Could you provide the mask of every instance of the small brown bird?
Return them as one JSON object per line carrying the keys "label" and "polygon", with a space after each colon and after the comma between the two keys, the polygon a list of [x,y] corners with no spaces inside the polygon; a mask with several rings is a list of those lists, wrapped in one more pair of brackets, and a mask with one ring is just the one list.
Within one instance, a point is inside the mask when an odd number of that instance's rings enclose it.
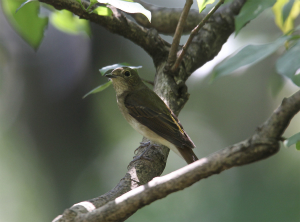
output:
{"label": "small brown bird", "polygon": [[184,130],[178,119],[170,109],[160,98],[157,94],[145,85],[139,76],[136,69],[132,69],[128,67],[121,67],[113,70],[110,74],[106,74],[105,77],[111,78],[115,91],[116,91],[117,103],[121,112],[130,125],[139,133],[150,140],[151,142],[147,143],[148,147],[142,154],[133,160],[134,161],[138,159],[154,144],[161,144],[166,146],[184,159],[189,164],[197,160],[198,160],[192,149],[195,145]]}

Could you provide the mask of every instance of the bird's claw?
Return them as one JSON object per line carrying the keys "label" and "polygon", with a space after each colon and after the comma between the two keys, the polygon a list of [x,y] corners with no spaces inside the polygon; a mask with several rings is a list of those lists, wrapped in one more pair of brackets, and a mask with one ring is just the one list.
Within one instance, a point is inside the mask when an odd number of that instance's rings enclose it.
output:
{"label": "bird's claw", "polygon": [[143,147],[148,146],[150,145],[150,141],[146,141],[148,142],[140,142],[140,146],[139,147],[135,149],[134,154],[136,154],[136,152],[137,152],[139,148]]}
{"label": "bird's claw", "polygon": [[152,159],[145,156],[144,157],[144,153],[142,153],[142,154],[134,158],[131,162],[134,162],[140,159],[144,159],[150,161],[152,161]]}
{"label": "bird's claw", "polygon": [[144,155],[152,146],[156,147],[159,145],[153,144],[152,145],[150,141],[146,141],[148,142],[141,142],[139,147],[134,151],[134,154],[136,154],[136,152],[137,152],[139,148],[147,146],[140,155],[134,158],[131,162],[131,163],[136,161],[140,159],[144,159],[150,161],[152,161],[152,159],[144,156]]}

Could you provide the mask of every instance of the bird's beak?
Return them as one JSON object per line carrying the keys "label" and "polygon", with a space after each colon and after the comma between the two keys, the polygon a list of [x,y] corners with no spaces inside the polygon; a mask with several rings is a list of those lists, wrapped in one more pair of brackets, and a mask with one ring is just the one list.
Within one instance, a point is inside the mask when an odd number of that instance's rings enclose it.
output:
{"label": "bird's beak", "polygon": [[110,78],[117,78],[117,75],[113,75],[112,73],[107,73],[109,74],[104,75],[105,77]]}

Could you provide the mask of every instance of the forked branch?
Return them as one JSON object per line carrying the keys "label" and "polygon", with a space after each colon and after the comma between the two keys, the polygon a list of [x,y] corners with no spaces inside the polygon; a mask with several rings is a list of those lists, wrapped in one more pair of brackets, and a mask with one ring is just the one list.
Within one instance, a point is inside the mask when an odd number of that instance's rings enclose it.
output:
{"label": "forked branch", "polygon": [[214,13],[224,2],[224,0],[220,0],[211,10],[197,26],[193,29],[187,41],[180,52],[180,53],[171,69],[172,72],[175,72],[178,68],[186,52],[192,41],[194,37],[205,24],[208,20]]}
{"label": "forked branch", "polygon": [[170,67],[175,62],[179,44],[180,43],[180,39],[182,35],[183,28],[189,12],[190,8],[193,3],[193,0],[186,0],[186,2],[181,15],[179,19],[171,46],[168,58],[166,67]]}

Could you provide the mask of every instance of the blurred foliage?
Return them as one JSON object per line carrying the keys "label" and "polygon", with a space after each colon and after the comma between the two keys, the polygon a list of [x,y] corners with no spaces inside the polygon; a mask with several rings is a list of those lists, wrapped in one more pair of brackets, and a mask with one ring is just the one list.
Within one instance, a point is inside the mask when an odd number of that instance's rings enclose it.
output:
{"label": "blurred foliage", "polygon": [[112,84],[111,80],[110,82],[109,80],[108,82],[97,87],[89,92],[82,97],[85,98],[89,95],[92,94],[94,94],[100,92],[104,90]]}
{"label": "blurred foliage", "polygon": [[300,76],[298,72],[297,74],[297,71],[300,67],[299,60],[300,62],[300,39],[297,39],[285,53],[277,60],[276,64],[276,68],[278,73],[289,78],[298,86],[300,86]]}
{"label": "blurred foliage", "polygon": [[101,16],[111,16],[112,14],[112,12],[110,8],[102,6],[98,6],[93,12]]}
{"label": "blurred foliage", "polygon": [[44,35],[44,31],[48,24],[48,18],[44,17],[39,17],[39,2],[32,2],[29,4],[23,5],[22,10],[18,10],[18,12],[16,12],[19,7],[24,3],[24,0],[2,0],[2,9],[8,20],[14,28],[25,41],[35,49],[37,49],[40,44],[42,40]]}
{"label": "blurred foliage", "polygon": [[277,25],[282,31],[282,32],[286,34],[290,32],[295,27],[294,24],[295,19],[299,16],[300,10],[300,0],[277,0],[276,4],[274,5],[273,10],[275,17],[275,22]]}
{"label": "blurred foliage", "polygon": [[79,19],[77,16],[73,16],[73,15],[74,14],[67,10],[63,10],[59,11],[55,10],[51,15],[50,20],[51,22],[54,26],[55,27],[61,31],[71,34],[79,34],[83,32],[87,34],[89,36],[91,35],[89,23],[88,21],[83,19]]}
{"label": "blurred foliage", "polygon": [[284,141],[284,145],[287,147],[289,147],[293,145],[295,145],[297,150],[300,150],[300,133],[297,133],[286,140]]}
{"label": "blurred foliage", "polygon": [[[230,74],[237,69],[243,66],[253,64],[265,58],[273,53],[282,45],[289,45],[291,40],[295,43],[291,47],[287,47],[287,52],[278,61],[276,65],[278,73],[292,80],[296,85],[300,85],[300,78],[297,71],[300,67],[298,61],[298,57],[293,55],[300,55],[299,48],[297,42],[299,42],[298,33],[299,29],[294,29],[294,20],[298,17],[300,10],[300,0],[268,0],[264,1],[247,1],[240,13],[236,18],[235,26],[237,35],[241,29],[247,23],[255,18],[265,10],[273,6],[273,10],[276,23],[285,34],[291,35],[291,38],[280,37],[272,43],[254,46],[249,45],[222,62],[214,70],[212,79],[222,76]],[[73,34],[78,34],[83,31],[90,36],[90,30],[88,21],[79,19],[70,12],[65,10],[59,11],[54,10],[51,14],[51,23],[57,28],[62,31]],[[151,22],[151,13],[138,3],[119,0],[95,0],[90,2],[89,7],[85,10],[89,11],[96,3],[109,4],[119,9],[129,13],[143,13]],[[15,16],[14,12],[20,2],[4,1],[4,10],[7,17],[11,22],[15,21],[21,21]],[[19,33],[36,48],[40,43],[42,39],[42,35],[37,39],[33,40],[33,36],[20,32]],[[214,3],[215,1],[202,0],[197,2],[200,13],[204,9],[206,5]],[[35,11],[24,11],[25,15],[34,14],[35,20],[39,21],[37,5],[35,2],[34,6]],[[97,12],[104,16],[111,16],[110,11],[104,10],[105,6],[99,6]],[[97,88],[96,93],[109,86],[109,82],[107,84]],[[45,26],[34,28],[40,31],[37,33],[43,33]],[[18,28],[26,27],[27,23],[18,24]],[[23,3],[21,7],[30,2],[30,0]],[[77,1],[81,4],[81,0]]]}
{"label": "blurred foliage", "polygon": [[151,12],[143,7],[141,4],[132,1],[124,0],[97,0],[97,2],[111,5],[125,12],[130,13],[139,13],[143,14],[151,23]]}
{"label": "blurred foliage", "polygon": [[225,76],[230,74],[237,69],[243,66],[247,65],[251,65],[264,59],[268,56],[275,52],[278,48],[284,44],[284,42],[288,39],[286,36],[282,36],[284,37],[279,38],[275,41],[274,42],[262,45],[248,45],[241,50],[237,53],[232,56],[229,56],[228,58],[224,60],[216,66],[213,72],[213,79],[221,76]]}
{"label": "blurred foliage", "polygon": [[214,0],[197,0],[198,7],[199,9],[199,13],[200,13],[205,9],[208,4],[212,4],[216,1]]}
{"label": "blurred foliage", "polygon": [[271,7],[275,4],[276,0],[265,0],[263,1],[247,1],[244,5],[240,12],[236,17],[235,22],[235,35],[237,35],[242,28],[250,21],[254,19],[266,9]]}
{"label": "blurred foliage", "polygon": [[[14,28],[25,41],[35,49],[37,49],[43,40],[45,30],[48,24],[48,18],[39,16],[40,3],[38,1],[30,0],[25,1],[23,0],[3,0],[2,3],[3,12]],[[82,19],[80,19],[72,13],[66,10],[57,11],[52,7],[46,7],[52,11],[50,18],[51,23],[59,30],[70,34],[80,34],[84,31],[90,37],[90,32],[89,21]],[[92,6],[99,2],[99,3],[112,5],[117,8],[128,13],[141,13],[145,15],[151,23],[151,12],[145,9],[141,4],[135,2],[120,0],[97,0],[91,1],[87,9],[84,9],[81,0],[77,0],[85,11],[89,11]],[[112,16],[112,11],[107,7],[102,5],[97,7],[90,13],[95,13],[101,16]]]}
{"label": "blurred foliage", "polygon": [[216,66],[213,72],[212,80],[216,78],[216,77],[228,75],[237,69],[246,65],[252,65],[259,61],[264,59],[276,51],[281,46],[288,46],[283,56],[279,58],[276,64],[276,68],[278,73],[292,80],[296,85],[300,86],[300,78],[297,71],[300,67],[299,61],[300,49],[298,46],[300,41],[299,38],[299,33],[300,27],[294,28],[294,20],[298,17],[300,10],[300,1],[288,0],[269,0],[265,1],[247,1],[239,14],[236,18],[235,22],[236,32],[236,36],[240,30],[246,23],[255,18],[266,9],[273,6],[273,10],[275,17],[275,21],[279,28],[286,34],[271,43],[269,43],[262,45],[249,45],[245,47],[238,52],[230,56]]}

